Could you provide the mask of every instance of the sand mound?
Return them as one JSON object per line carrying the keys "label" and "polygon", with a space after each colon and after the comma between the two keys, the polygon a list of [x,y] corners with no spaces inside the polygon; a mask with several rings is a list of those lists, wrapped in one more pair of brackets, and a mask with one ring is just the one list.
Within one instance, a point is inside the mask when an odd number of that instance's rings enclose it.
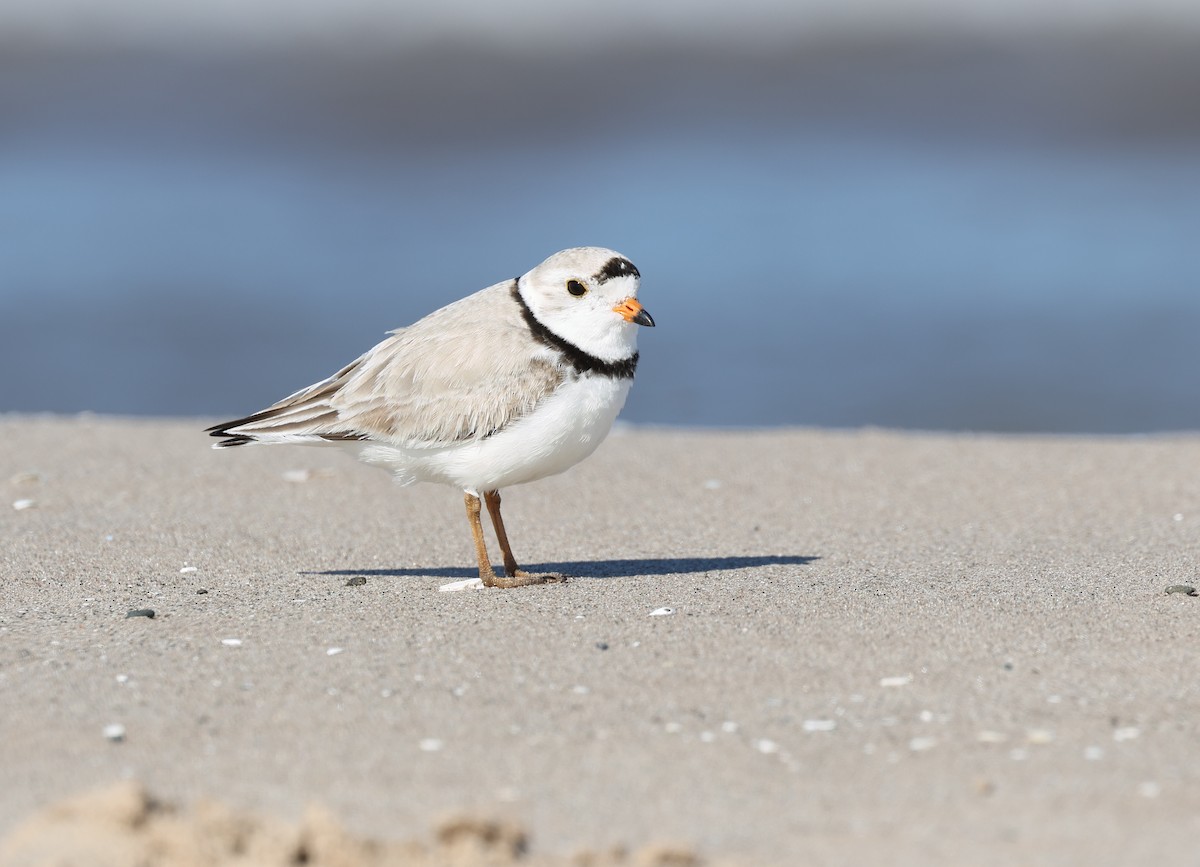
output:
{"label": "sand mound", "polygon": [[581,852],[567,858],[531,855],[525,831],[515,825],[484,818],[461,816],[438,825],[432,842],[390,842],[360,839],[346,832],[327,810],[311,807],[297,824],[240,812],[216,802],[200,802],[188,811],[157,801],[136,782],[125,782],[52,805],[24,822],[0,843],[0,867],[268,867],[482,867],[574,865],[578,867],[696,867],[702,862],[686,848],[654,845],[632,855],[622,850],[601,853]]}

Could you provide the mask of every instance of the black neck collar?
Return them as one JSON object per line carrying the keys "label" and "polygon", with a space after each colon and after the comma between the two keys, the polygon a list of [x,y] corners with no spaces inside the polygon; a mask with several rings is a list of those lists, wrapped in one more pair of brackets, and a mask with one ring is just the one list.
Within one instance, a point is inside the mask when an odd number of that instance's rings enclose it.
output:
{"label": "black neck collar", "polygon": [[553,332],[537,319],[521,295],[518,280],[514,280],[511,292],[533,337],[539,342],[558,351],[577,374],[590,373],[616,379],[633,379],[639,356],[636,351],[628,358],[613,362],[606,361],[584,351],[574,344]]}

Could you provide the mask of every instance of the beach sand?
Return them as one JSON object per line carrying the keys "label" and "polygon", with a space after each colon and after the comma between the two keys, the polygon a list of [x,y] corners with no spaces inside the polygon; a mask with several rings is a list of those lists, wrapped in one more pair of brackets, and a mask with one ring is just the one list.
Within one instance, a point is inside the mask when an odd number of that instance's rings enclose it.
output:
{"label": "beach sand", "polygon": [[0,858],[14,866],[36,846],[73,838],[38,811],[96,789],[137,803],[141,790],[186,812],[216,800],[225,813],[295,826],[317,815],[352,841],[432,840],[447,814],[528,835],[529,859],[627,848],[631,857],[748,864],[1194,864],[1200,822],[1200,601],[1166,587],[1200,584],[1200,437],[1005,437],[860,431],[711,432],[622,428],[569,474],[505,492],[505,514],[516,554],[531,566],[580,576],[568,585],[447,593],[439,586],[473,576],[471,543],[459,492],[430,485],[398,490],[384,474],[331,449],[254,447],[214,453],[198,421],[0,415],[0,770]]}

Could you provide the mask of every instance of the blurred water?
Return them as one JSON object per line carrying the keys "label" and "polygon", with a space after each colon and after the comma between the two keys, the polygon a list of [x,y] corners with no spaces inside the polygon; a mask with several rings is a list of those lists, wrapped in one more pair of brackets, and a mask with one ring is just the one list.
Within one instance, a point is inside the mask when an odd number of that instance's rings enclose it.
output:
{"label": "blurred water", "polygon": [[[1191,129],[1136,135],[1147,123],[1135,113],[1098,131],[1064,130],[1046,121],[1059,103],[978,101],[1006,73],[960,61],[988,86],[942,112],[937,103],[958,85],[954,66],[888,81],[868,74],[870,100],[843,79],[801,100],[790,87],[812,87],[809,77],[767,66],[741,78],[660,75],[640,100],[624,78],[618,90],[505,103],[503,86],[464,102],[461,87],[396,104],[385,75],[346,104],[310,96],[321,76],[295,84],[279,60],[246,91],[208,66],[183,69],[153,57],[98,68],[104,73],[50,85],[45,71],[23,90],[7,77],[1,107],[0,174],[0,409],[228,416],[250,411],[331,372],[394,328],[479,287],[522,273],[552,251],[577,244],[609,245],[631,256],[643,273],[642,299],[660,326],[642,333],[642,368],[623,417],[640,422],[719,425],[800,424],[1034,431],[1107,432],[1200,429],[1197,334],[1200,330],[1200,148]],[[553,78],[525,70],[519,83]]]}

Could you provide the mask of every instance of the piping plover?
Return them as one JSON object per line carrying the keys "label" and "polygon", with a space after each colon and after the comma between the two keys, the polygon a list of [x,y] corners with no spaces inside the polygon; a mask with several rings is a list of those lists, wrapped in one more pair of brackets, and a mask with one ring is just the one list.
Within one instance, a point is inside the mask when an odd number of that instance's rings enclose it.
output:
{"label": "piping plover", "polygon": [[[402,486],[426,480],[462,488],[477,555],[480,578],[487,587],[514,587],[564,579],[558,574],[529,574],[519,567],[511,551],[500,511],[500,489],[562,472],[591,454],[608,433],[626,398],[638,363],[637,328],[655,323],[636,298],[641,274],[627,258],[607,248],[582,247],[559,251],[521,277],[496,284],[442,308],[390,336],[337,373],[250,416],[209,428],[218,449],[250,444],[339,444],[353,448],[361,460],[390,470]],[[481,499],[486,503],[504,558],[505,576],[495,574],[486,550],[481,522]]]}

